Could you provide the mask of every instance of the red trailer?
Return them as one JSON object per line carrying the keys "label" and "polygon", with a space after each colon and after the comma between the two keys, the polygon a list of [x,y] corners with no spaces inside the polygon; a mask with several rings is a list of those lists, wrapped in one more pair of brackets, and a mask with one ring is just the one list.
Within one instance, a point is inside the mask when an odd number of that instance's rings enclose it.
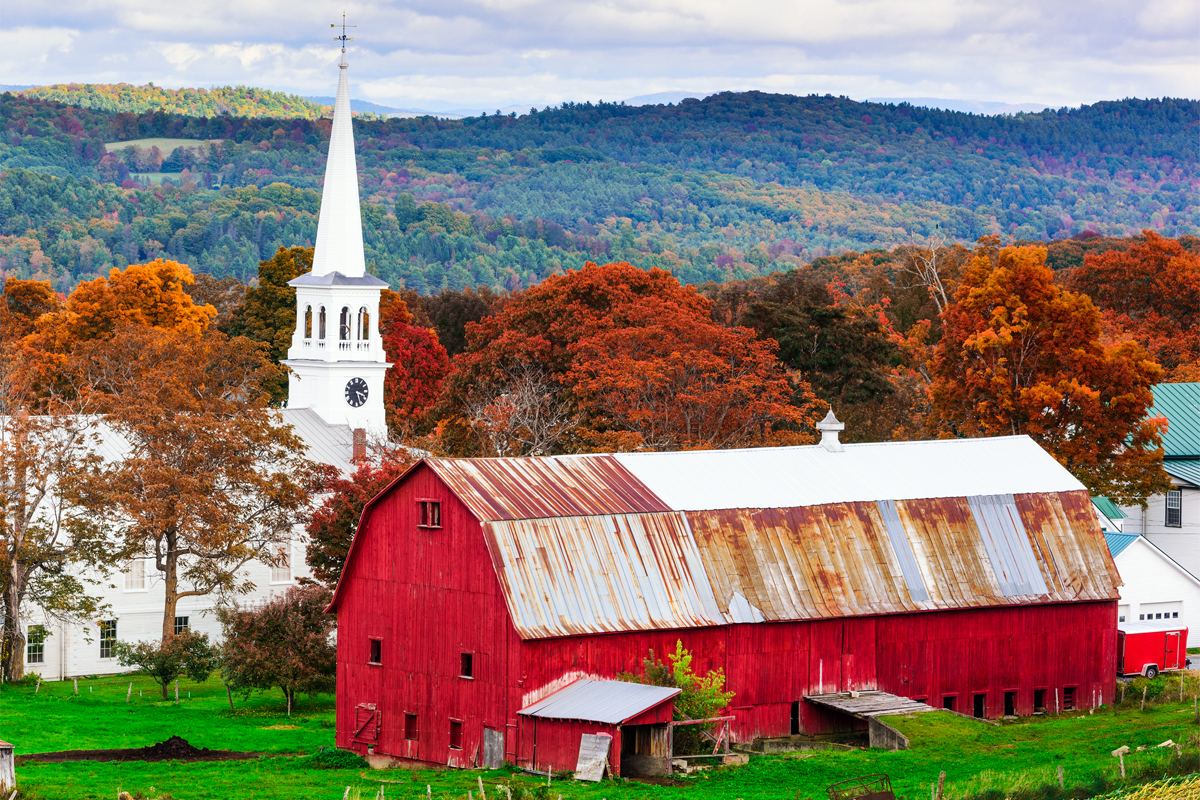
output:
{"label": "red trailer", "polygon": [[1187,637],[1188,628],[1160,623],[1138,622],[1120,624],[1117,635],[1118,670],[1121,675],[1143,675],[1152,679],[1160,672],[1186,668]]}

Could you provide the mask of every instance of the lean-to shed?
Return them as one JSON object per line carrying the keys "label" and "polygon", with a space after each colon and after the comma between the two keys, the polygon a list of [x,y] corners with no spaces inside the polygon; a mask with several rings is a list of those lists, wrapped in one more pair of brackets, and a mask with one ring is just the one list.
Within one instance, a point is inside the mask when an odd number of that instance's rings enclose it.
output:
{"label": "lean-to shed", "polygon": [[368,504],[330,609],[339,615],[337,745],[428,762],[464,766],[480,764],[486,741],[503,744],[505,760],[530,765],[533,718],[520,712],[581,679],[609,681],[622,672],[637,672],[650,649],[662,658],[682,641],[698,672],[721,668],[727,679],[735,741],[794,733],[822,733],[857,724],[803,700],[804,696],[871,688],[986,717],[1098,705],[1113,698],[1118,577],[1085,488],[1027,436],[984,439],[804,447],[509,459],[426,459]]}

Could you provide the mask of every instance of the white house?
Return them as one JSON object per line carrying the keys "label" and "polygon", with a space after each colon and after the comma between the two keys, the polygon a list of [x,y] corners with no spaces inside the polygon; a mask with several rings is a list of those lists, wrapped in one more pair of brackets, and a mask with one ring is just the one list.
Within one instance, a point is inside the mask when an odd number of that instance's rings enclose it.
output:
{"label": "white house", "polygon": [[[386,434],[382,384],[388,367],[378,329],[379,299],[386,282],[366,274],[345,53],[343,48],[313,269],[290,283],[297,288],[297,325],[285,364],[291,369],[288,407],[278,412],[306,444],[308,458],[350,473],[355,452],[368,438]],[[110,607],[103,619],[84,625],[62,625],[37,607],[24,609],[27,636],[26,669],[50,680],[123,671],[110,650],[113,641],[157,640],[161,635],[164,594],[161,574],[154,570],[152,559],[135,559],[94,591]],[[260,601],[290,586],[309,574],[305,562],[305,532],[297,525],[291,543],[285,546],[285,562],[276,567],[253,561],[242,574],[256,586],[253,592],[239,597],[241,603]],[[176,613],[175,630],[187,629],[219,637],[220,629],[214,613],[219,598],[211,596],[181,598]],[[101,455],[118,459],[124,449],[121,438],[99,426]]]}
{"label": "white house", "polygon": [[1200,579],[1182,566],[1144,536],[1136,533],[1105,532],[1105,538],[1122,580],[1118,610],[1118,622],[1170,621],[1195,631],[1200,629]]}
{"label": "white house", "polygon": [[1121,508],[1127,517],[1121,526],[1122,532],[1144,535],[1147,540],[1193,575],[1200,575],[1200,383],[1175,383],[1154,386],[1154,405],[1149,414],[1166,416],[1169,423],[1163,442],[1165,452],[1164,469],[1171,479],[1172,487],[1167,493],[1148,497],[1146,509],[1135,506]]}

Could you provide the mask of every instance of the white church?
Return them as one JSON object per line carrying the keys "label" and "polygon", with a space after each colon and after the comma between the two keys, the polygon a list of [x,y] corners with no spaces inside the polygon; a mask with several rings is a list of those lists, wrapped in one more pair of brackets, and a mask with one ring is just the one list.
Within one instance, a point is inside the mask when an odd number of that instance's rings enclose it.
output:
{"label": "white church", "polygon": [[[309,459],[332,466],[348,477],[355,453],[368,439],[386,435],[383,387],[388,366],[378,328],[380,295],[387,283],[366,273],[346,60],[343,50],[312,270],[289,283],[297,289],[297,326],[284,364],[290,368],[289,401],[279,415],[305,443]],[[85,624],[63,624],[35,606],[23,609],[27,638],[25,671],[52,680],[125,671],[111,649],[115,641],[157,640],[161,636],[164,599],[163,584],[151,558],[128,561],[122,571],[88,589],[108,606],[102,619]],[[286,589],[309,574],[305,562],[306,533],[297,525],[277,567],[252,561],[242,574],[256,586],[251,593],[237,597],[240,604],[254,604]],[[214,612],[220,598],[211,595],[180,598],[176,612],[175,631],[190,630],[220,639],[220,625]],[[120,458],[126,446],[115,433],[102,431],[98,452],[105,458]]]}

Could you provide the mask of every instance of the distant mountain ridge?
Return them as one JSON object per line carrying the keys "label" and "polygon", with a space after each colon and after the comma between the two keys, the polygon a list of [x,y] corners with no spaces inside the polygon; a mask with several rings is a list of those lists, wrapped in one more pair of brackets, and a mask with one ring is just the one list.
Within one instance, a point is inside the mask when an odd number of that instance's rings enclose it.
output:
{"label": "distant mountain ridge", "polygon": [[1019,103],[1013,104],[994,101],[983,101],[964,99],[948,99],[924,97],[894,98],[868,98],[866,102],[898,105],[904,103],[918,107],[954,111],[984,115],[1004,115],[1020,113],[1037,113],[1051,108],[1049,104],[1039,103]]}
{"label": "distant mountain ridge", "polygon": [[72,83],[30,87],[20,91],[21,95],[31,99],[56,102],[76,107],[111,113],[157,111],[191,117],[211,117],[222,116],[255,118],[259,117],[317,119],[325,115],[329,109],[298,96],[255,87],[231,86],[195,89],[191,88],[169,89],[149,83],[141,86],[126,84],[81,84]]}

